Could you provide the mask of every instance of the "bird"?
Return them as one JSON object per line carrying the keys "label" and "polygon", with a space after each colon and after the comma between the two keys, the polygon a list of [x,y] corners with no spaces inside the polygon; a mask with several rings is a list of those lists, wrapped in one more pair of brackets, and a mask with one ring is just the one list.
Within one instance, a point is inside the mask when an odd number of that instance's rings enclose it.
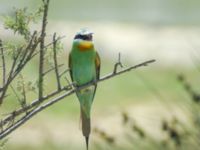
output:
{"label": "bird", "polygon": [[77,32],[74,38],[71,50],[69,54],[69,69],[70,75],[73,85],[77,88],[81,86],[85,85],[91,82],[94,82],[95,84],[77,91],[76,90],[76,95],[78,99],[80,104],[80,108],[82,128],[82,133],[85,138],[86,145],[86,149],[88,150],[90,131],[91,133],[91,117],[90,119],[92,105],[96,91],[97,86],[96,81],[99,79],[100,75],[100,68],[101,62],[100,57],[98,53],[95,49],[93,39],[93,32],[92,32],[87,29],[82,29],[78,32]]}

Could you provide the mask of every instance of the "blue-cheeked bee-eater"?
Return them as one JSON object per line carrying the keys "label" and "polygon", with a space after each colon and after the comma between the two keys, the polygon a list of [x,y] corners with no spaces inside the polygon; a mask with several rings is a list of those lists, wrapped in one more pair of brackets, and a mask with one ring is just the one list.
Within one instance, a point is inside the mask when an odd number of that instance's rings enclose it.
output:
{"label": "blue-cheeked bee-eater", "polygon": [[[85,29],[83,29],[75,35],[71,51],[69,55],[69,63],[70,75],[75,87],[79,87],[91,82],[95,81],[99,79],[100,71],[100,64],[101,64],[99,55],[98,54],[94,47],[93,38],[93,33]],[[90,115],[91,109],[95,94],[97,86],[96,84],[95,84],[85,88],[77,91],[76,94],[80,103],[80,108],[82,123],[82,132],[84,137],[85,137],[87,149],[88,149],[89,137],[91,130]]]}

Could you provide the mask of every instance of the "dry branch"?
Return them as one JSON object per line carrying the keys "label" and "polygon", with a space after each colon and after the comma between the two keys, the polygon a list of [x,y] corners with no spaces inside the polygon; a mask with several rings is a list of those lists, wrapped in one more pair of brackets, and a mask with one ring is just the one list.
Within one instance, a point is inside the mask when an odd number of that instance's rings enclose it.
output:
{"label": "dry branch", "polygon": [[40,43],[40,53],[39,68],[39,90],[38,94],[39,93],[38,97],[41,98],[43,97],[43,79],[44,63],[44,54],[45,42],[46,32],[45,34],[47,22],[48,9],[49,5],[49,0],[43,0],[44,10],[43,16],[42,29],[40,39],[41,40]]}
{"label": "dry branch", "polygon": [[4,87],[6,80],[6,67],[4,54],[4,50],[2,42],[2,40],[0,40],[0,46],[2,61],[3,73],[2,77],[3,79],[2,83],[2,87]]}
{"label": "dry branch", "polygon": [[[17,54],[13,57],[13,61],[10,70],[8,70],[8,75],[7,80],[5,76],[5,83],[0,90],[0,95],[1,93],[0,100],[0,105],[2,104],[8,89],[11,83],[16,77],[23,69],[32,58],[34,57],[33,54],[35,51],[39,43],[39,40],[37,38],[37,32],[35,31],[32,36],[32,37],[29,42],[28,46],[24,49],[24,47],[21,47],[17,49]],[[24,52],[24,53],[21,57],[22,52]],[[18,62],[19,59],[19,64]]]}
{"label": "dry branch", "polygon": [[[92,85],[117,76],[124,73],[143,66],[146,66],[151,63],[155,62],[155,60],[149,60],[134,66],[129,67],[117,72],[117,70],[114,74],[114,72],[103,77],[96,81],[91,82],[80,87],[74,88],[75,89],[68,88],[72,85],[69,85],[61,90],[62,91],[57,91],[48,96],[47,95],[45,99],[42,99],[43,101],[56,95],[57,94],[61,93],[64,90],[68,90],[62,95],[60,95],[45,103],[46,104],[41,104],[41,99],[36,100],[35,102],[28,106],[27,106],[23,109],[21,109],[15,112],[11,115],[5,119],[1,121],[2,129],[4,125],[12,119],[17,116],[23,113],[25,109],[28,113],[27,113],[21,118],[16,122],[7,128],[4,129],[0,134],[0,139],[2,139],[4,138],[26,122],[38,113],[64,98],[69,96],[80,90]],[[33,109],[32,108],[35,106],[39,106]],[[32,110],[31,111],[27,111],[28,110],[30,110],[31,108]],[[42,105],[37,105],[40,104]]]}
{"label": "dry branch", "polygon": [[54,33],[53,38],[53,46],[54,60],[55,73],[57,82],[57,87],[59,91],[61,89],[61,85],[60,81],[58,68],[57,57],[57,53],[56,49],[57,43],[56,37],[56,33]]}

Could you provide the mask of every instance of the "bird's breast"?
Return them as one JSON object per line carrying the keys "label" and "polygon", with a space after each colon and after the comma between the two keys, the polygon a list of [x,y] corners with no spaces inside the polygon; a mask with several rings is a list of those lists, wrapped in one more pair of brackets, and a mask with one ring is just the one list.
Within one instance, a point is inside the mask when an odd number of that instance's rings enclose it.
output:
{"label": "bird's breast", "polygon": [[94,61],[94,58],[93,53],[87,52],[83,53],[77,53],[77,55],[75,55],[73,61],[74,61],[73,64],[73,70],[72,72],[74,81],[77,82],[78,85],[82,85],[87,83],[96,78],[95,59]]}

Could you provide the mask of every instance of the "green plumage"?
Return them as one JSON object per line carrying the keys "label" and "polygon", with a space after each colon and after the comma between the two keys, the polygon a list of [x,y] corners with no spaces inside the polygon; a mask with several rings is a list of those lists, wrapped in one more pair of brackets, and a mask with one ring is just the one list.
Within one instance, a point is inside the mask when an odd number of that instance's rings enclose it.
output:
{"label": "green plumage", "polygon": [[[75,86],[80,86],[88,83],[89,82],[97,80],[99,77],[100,63],[100,59],[98,55],[93,46],[92,41],[89,41],[90,46],[83,49],[80,48],[81,43],[83,46],[85,41],[87,45],[87,41],[80,39],[75,39],[73,43],[72,49],[70,54],[69,57],[69,62],[70,74]],[[87,149],[88,147],[88,143],[90,131],[90,113],[92,104],[96,90],[96,85],[91,85],[93,86],[88,87],[76,92],[76,94],[80,103],[81,110],[82,126],[82,132],[86,139]]]}
{"label": "green plumage", "polygon": [[[97,77],[96,72],[95,60],[96,56],[96,51],[93,49],[85,51],[81,51],[78,47],[79,43],[79,41],[74,41],[71,53],[71,62],[72,66],[71,71],[73,81],[77,87],[85,84],[91,81],[96,80]],[[95,86],[91,86],[91,87],[86,88],[76,93],[80,103],[81,107],[88,118],[90,118],[90,112],[93,99],[95,92],[96,87]]]}

